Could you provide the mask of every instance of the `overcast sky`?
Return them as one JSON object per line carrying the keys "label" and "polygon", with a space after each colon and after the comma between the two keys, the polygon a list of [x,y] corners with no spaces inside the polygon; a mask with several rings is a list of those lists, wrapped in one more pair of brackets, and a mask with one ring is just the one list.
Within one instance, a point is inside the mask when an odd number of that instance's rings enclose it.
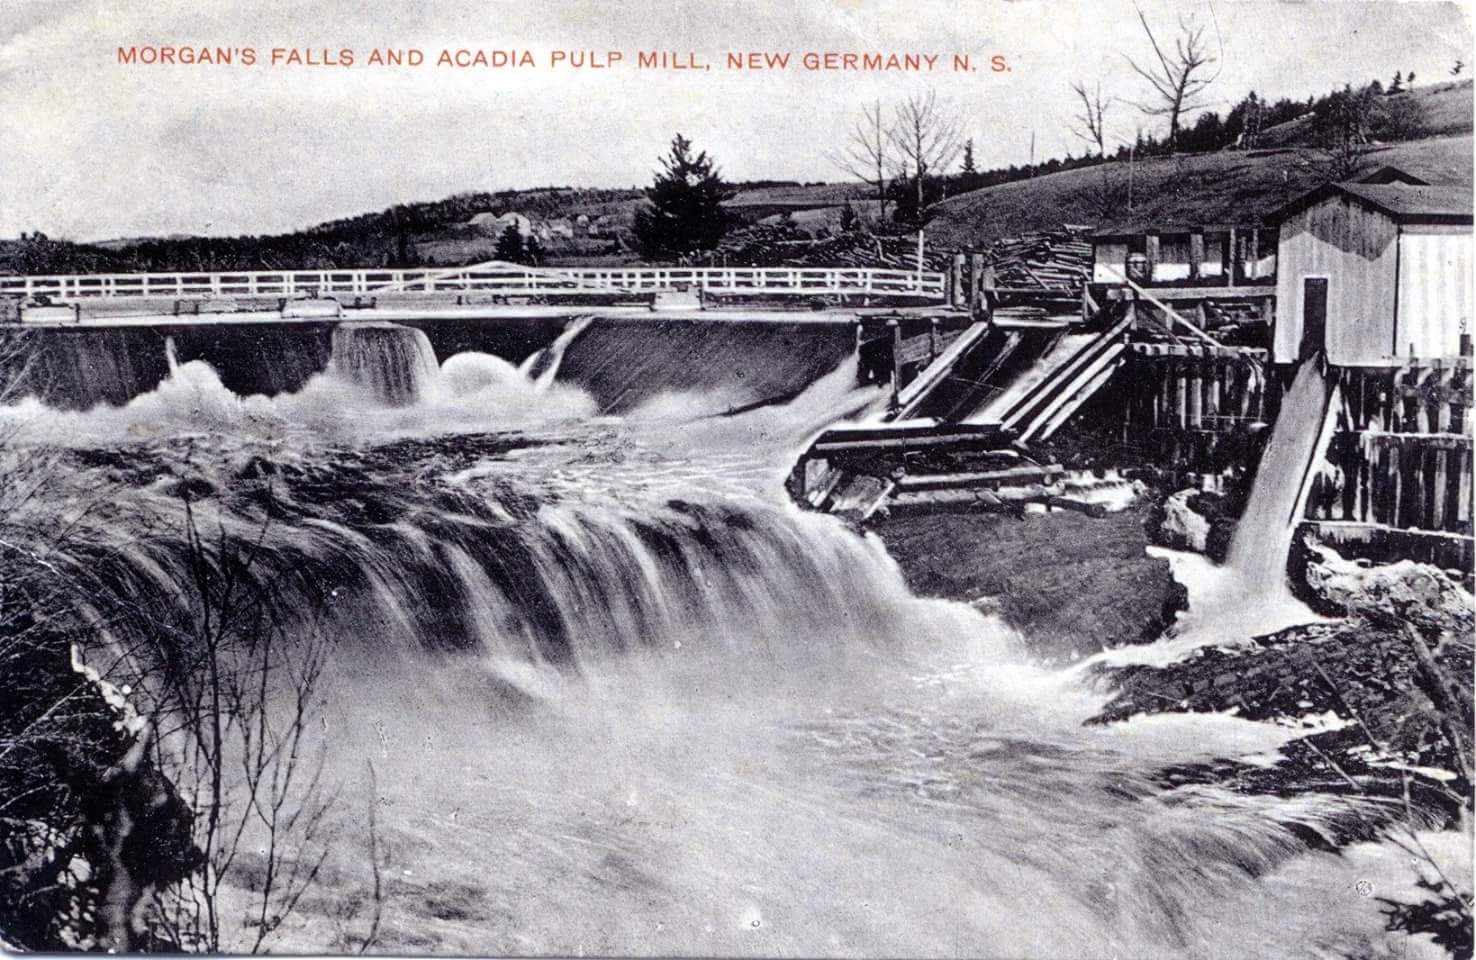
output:
{"label": "overcast sky", "polygon": [[[965,113],[980,167],[1026,162],[1033,131],[1039,158],[1083,150],[1065,129],[1073,111],[1069,81],[1098,79],[1118,97],[1140,98],[1144,88],[1122,56],[1150,54],[1128,0],[673,0],[619,3],[608,0],[322,0],[206,2],[199,0],[0,0],[0,237],[35,229],[80,240],[175,232],[220,234],[285,230],[402,201],[436,199],[457,192],[555,184],[620,187],[646,182],[673,131],[681,131],[717,157],[729,179],[840,179],[826,152],[840,141],[859,105],[875,96],[889,102],[929,84]],[[1413,69],[1422,83],[1444,80],[1457,57],[1469,60],[1472,38],[1467,6],[1416,2],[1140,0],[1150,22],[1170,34],[1179,15],[1198,18],[1220,58],[1211,97],[1222,110],[1252,88],[1269,97],[1300,96]],[[263,62],[273,47],[354,49],[355,67],[119,66],[119,45],[254,46]],[[362,63],[374,47],[421,48],[431,60],[443,47],[532,51],[541,66],[521,69],[373,68]],[[693,52],[713,69],[699,72],[551,69],[545,65],[555,49]],[[805,72],[796,60],[811,51],[940,53],[939,70],[928,76]],[[796,58],[787,72],[740,74],[722,66],[726,51],[792,51]],[[1158,122],[1121,103],[1110,120],[1118,138]],[[978,73],[944,70],[953,52],[973,55]],[[986,60],[1005,55],[1011,72],[991,73]]]}

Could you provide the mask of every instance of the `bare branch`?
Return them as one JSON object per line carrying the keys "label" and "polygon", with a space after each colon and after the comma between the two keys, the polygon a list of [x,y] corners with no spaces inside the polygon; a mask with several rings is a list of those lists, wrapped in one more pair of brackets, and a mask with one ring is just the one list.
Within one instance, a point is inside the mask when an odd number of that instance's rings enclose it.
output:
{"label": "bare branch", "polygon": [[1075,124],[1072,128],[1072,132],[1081,139],[1095,146],[1099,155],[1105,157],[1105,127],[1107,110],[1112,99],[1110,95],[1104,98],[1100,79],[1092,91],[1088,91],[1084,83],[1080,81],[1072,83],[1071,88],[1081,102],[1082,112],[1075,115]]}
{"label": "bare branch", "polygon": [[884,122],[881,103],[878,99],[866,108],[853,127],[845,145],[829,155],[831,162],[850,175],[874,188],[878,206],[878,220],[885,220],[887,202],[886,191],[888,179],[887,172],[892,162],[891,151],[891,131]]}
{"label": "bare branch", "polygon": [[1215,78],[1202,76],[1202,71],[1216,63],[1216,58],[1208,52],[1204,39],[1204,28],[1191,19],[1179,18],[1171,54],[1166,52],[1142,11],[1137,9],[1138,18],[1153,52],[1156,65],[1151,62],[1146,66],[1125,55],[1130,67],[1150,85],[1156,96],[1146,101],[1133,101],[1140,111],[1149,116],[1167,116],[1169,120],[1169,144],[1171,151],[1176,149],[1182,116],[1187,112],[1201,108],[1207,104],[1197,98],[1211,85]]}

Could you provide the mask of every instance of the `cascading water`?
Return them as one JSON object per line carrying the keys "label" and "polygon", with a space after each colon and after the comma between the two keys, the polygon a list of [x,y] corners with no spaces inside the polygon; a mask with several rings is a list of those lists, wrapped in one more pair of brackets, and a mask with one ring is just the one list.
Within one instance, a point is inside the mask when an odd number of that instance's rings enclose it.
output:
{"label": "cascading water", "polygon": [[[803,438],[837,410],[861,410],[876,394],[854,391],[854,367],[798,381],[809,388],[792,402],[710,420],[593,417],[595,403],[560,381],[537,393],[527,373],[486,354],[457,354],[435,372],[414,332],[388,328],[335,338],[333,369],[293,396],[238,399],[235,414],[200,418],[198,395],[221,389],[203,362],[179,363],[159,391],[120,410],[73,416],[92,444],[61,455],[62,472],[22,509],[63,517],[71,533],[56,561],[87,580],[89,614],[122,649],[161,624],[183,632],[194,569],[178,520],[188,494],[210,550],[225,542],[251,546],[250,576],[269,588],[290,635],[321,629],[335,652],[321,724],[332,778],[349,798],[364,794],[365,760],[375,764],[377,825],[390,870],[380,948],[394,952],[1214,957],[1284,955],[1292,944],[1336,956],[1383,949],[1383,918],[1375,901],[1326,894],[1401,867],[1379,847],[1324,853],[1349,811],[1348,801],[1244,795],[1171,781],[1166,768],[1275,750],[1292,732],[1221,716],[1166,716],[1109,728],[1081,728],[1101,696],[1023,660],[1006,629],[968,606],[913,597],[878,542],[781,501],[778,482]],[[324,887],[281,931],[278,949],[331,949],[347,902],[372,883],[362,849],[345,841],[324,870]],[[351,401],[360,432],[340,436],[318,410]],[[143,415],[193,435],[138,442]],[[345,838],[366,832],[362,806],[335,807]],[[253,429],[268,418],[308,428],[261,437]]]}
{"label": "cascading water", "polygon": [[392,405],[408,405],[423,397],[436,381],[439,369],[431,343],[425,333],[417,329],[388,323],[368,322],[340,323],[333,331],[330,370],[334,375],[364,387],[377,399]]}
{"label": "cascading water", "polygon": [[1319,359],[1304,360],[1282,400],[1280,412],[1260,462],[1245,509],[1231,541],[1227,562],[1250,590],[1273,590],[1284,585],[1286,560],[1299,517],[1294,515],[1318,447],[1326,444],[1325,427],[1329,403],[1329,388]]}
{"label": "cascading water", "polygon": [[519,370],[532,381],[539,390],[545,389],[554,382],[557,377],[565,353],[572,342],[588,329],[595,320],[594,316],[583,316],[571,321],[549,346],[531,355],[519,366]]}

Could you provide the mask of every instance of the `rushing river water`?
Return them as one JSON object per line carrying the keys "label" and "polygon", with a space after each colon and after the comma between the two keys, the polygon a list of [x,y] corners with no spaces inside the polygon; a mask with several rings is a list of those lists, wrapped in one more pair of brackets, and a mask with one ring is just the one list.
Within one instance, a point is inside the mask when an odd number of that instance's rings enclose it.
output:
{"label": "rushing river water", "polygon": [[1168,782],[1165,768],[1221,757],[1267,757],[1292,732],[1222,716],[1157,716],[1107,728],[1081,726],[1103,699],[1071,674],[1034,667],[1009,629],[968,606],[913,597],[879,542],[788,504],[780,481],[804,440],[840,413],[864,411],[880,397],[854,388],[853,367],[793,383],[793,399],[725,417],[748,397],[677,390],[615,405],[559,375],[571,334],[518,366],[486,354],[461,354],[437,365],[423,339],[398,327],[341,331],[330,367],[293,395],[239,398],[203,362],[176,363],[161,386],[124,406],[64,414],[25,400],[0,417],[20,445],[60,447],[60,477],[26,509],[79,514],[72,547],[100,579],[149,609],[167,608],[191,576],[177,521],[181,492],[189,491],[208,529],[261,547],[254,575],[276,581],[285,611],[319,611],[334,653],[322,718],[339,837],[316,889],[284,928],[279,948],[333,949],[366,925],[368,760],[377,774],[376,819],[386,863],[386,910],[377,949],[401,952],[1156,957],[1381,956],[1407,945],[1387,939],[1379,903],[1357,892],[1360,879],[1387,890],[1409,883],[1406,858],[1384,844],[1328,853],[1321,839],[1348,807],[1335,798],[1254,796]]}

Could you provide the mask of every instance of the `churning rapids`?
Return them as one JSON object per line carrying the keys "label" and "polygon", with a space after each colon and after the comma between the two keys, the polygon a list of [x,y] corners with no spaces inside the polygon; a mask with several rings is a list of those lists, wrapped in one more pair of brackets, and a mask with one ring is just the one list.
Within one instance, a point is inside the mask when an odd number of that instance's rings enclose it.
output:
{"label": "churning rapids", "polygon": [[1330,853],[1322,839],[1347,800],[1236,795],[1206,786],[1170,786],[1162,770],[1201,759],[1270,755],[1291,732],[1222,716],[1158,716],[1105,728],[1081,726],[1104,698],[1071,673],[1033,666],[1005,627],[968,606],[913,597],[879,542],[788,504],[780,483],[799,446],[823,424],[879,402],[847,365],[795,384],[789,400],[724,416],[744,401],[715,390],[657,393],[619,411],[563,376],[563,353],[584,329],[574,320],[562,338],[518,366],[486,354],[459,354],[439,365],[419,332],[397,327],[341,327],[329,367],[294,395],[235,397],[204,362],[175,363],[159,388],[122,406],[63,413],[26,400],[0,410],[0,424],[22,445],[51,448],[62,472],[21,508],[73,516],[72,559],[146,609],[169,609],[188,580],[179,495],[188,491],[207,529],[261,548],[252,575],[274,580],[283,611],[333,642],[332,680],[322,721],[341,835],[317,888],[285,928],[278,949],[331,950],[343,932],[341,904],[369,888],[364,843],[368,758],[378,774],[377,822],[388,865],[386,914],[377,948],[394,952],[1179,957],[1382,955],[1387,948],[1379,903],[1354,892],[1358,880],[1397,886],[1405,866],[1389,846],[1368,844]]}

